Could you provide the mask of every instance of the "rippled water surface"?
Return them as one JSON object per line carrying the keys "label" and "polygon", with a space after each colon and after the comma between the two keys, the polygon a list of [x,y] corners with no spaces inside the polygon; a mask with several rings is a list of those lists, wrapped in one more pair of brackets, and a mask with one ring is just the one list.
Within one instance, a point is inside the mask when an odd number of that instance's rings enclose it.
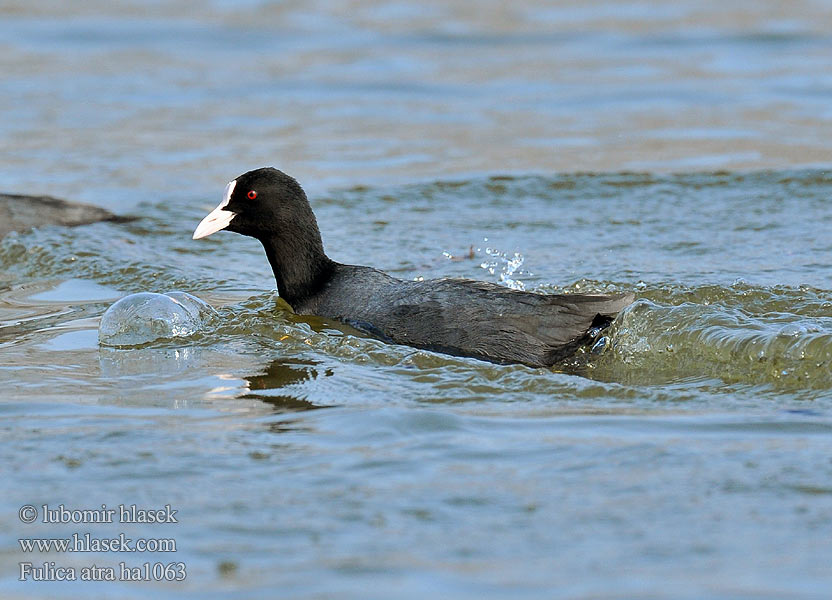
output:
{"label": "rippled water surface", "polygon": [[[9,193],[46,192],[136,215],[137,221],[14,233],[0,240],[0,457],[5,485],[0,502],[0,596],[7,598],[342,598],[624,598],[826,598],[832,586],[832,227],[829,118],[828,6],[771,4],[751,17],[740,7],[680,3],[653,10],[638,3],[472,10],[461,3],[367,5],[361,2],[205,4],[198,13],[172,1],[150,16],[142,5],[88,3],[89,14],[47,2],[4,4],[0,26],[0,135],[10,151],[0,156],[0,182]],[[279,297],[259,243],[227,232],[192,242],[195,224],[219,201],[223,183],[246,169],[271,163],[284,168],[308,186],[329,255],[342,263],[371,264],[403,278],[465,276],[546,293],[633,291],[638,299],[613,325],[603,353],[583,353],[554,370],[497,365],[383,344],[337,323],[294,316]],[[178,291],[197,295],[219,311],[208,330],[131,349],[98,346],[98,321],[110,304],[129,293]],[[18,562],[74,566],[184,561],[188,578],[182,583],[18,582]],[[163,525],[23,525],[17,511],[24,504],[91,508],[123,504],[176,508],[179,523]],[[88,531],[99,537],[172,537],[178,542],[176,555],[20,553],[18,537],[63,537]]]}
{"label": "rippled water surface", "polygon": [[[340,191],[313,199],[331,256],[348,262],[372,262],[403,277],[468,276],[509,282],[544,292],[634,290],[640,299],[615,324],[605,353],[579,356],[559,372],[452,358],[357,337],[338,324],[294,317],[270,290],[272,277],[258,243],[229,233],[191,242],[188,232],[204,212],[202,200],[140,204],[141,221],[14,234],[0,244],[4,278],[0,356],[5,389],[3,462],[16,484],[4,502],[7,515],[22,502],[175,504],[180,510],[178,557],[190,566],[186,589],[201,597],[215,586],[261,593],[274,586],[293,596],[338,592],[363,597],[371,587],[416,596],[443,589],[452,595],[523,593],[534,596],[554,585],[571,595],[683,590],[727,594],[765,590],[812,595],[828,583],[832,513],[832,303],[828,204],[832,179],[816,171],[747,175],[701,174],[687,176],[593,175],[483,179]],[[97,347],[98,316],[126,291],[185,289],[220,308],[216,327],[195,336],[129,350]],[[3,526],[11,539],[22,527],[8,515]],[[122,584],[118,594],[143,593],[133,584]]]}

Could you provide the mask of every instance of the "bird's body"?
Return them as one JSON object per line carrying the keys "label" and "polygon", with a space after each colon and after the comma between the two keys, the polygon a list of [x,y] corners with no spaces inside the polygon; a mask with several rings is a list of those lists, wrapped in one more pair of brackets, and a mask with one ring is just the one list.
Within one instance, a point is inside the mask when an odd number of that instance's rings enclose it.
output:
{"label": "bird's body", "polygon": [[549,366],[567,357],[589,341],[635,298],[630,294],[608,295],[550,295],[513,290],[490,283],[463,279],[401,280],[373,268],[335,263],[325,255],[316,221],[303,191],[294,179],[274,169],[265,168],[245,173],[229,184],[224,202],[202,222],[194,234],[195,240],[223,228],[255,237],[263,243],[281,295],[297,313],[336,319],[387,341],[446,353],[502,363],[520,363],[536,367]]}
{"label": "bird's body", "polygon": [[631,296],[546,295],[513,290],[487,282],[459,279],[438,279],[418,281],[404,281],[368,267],[337,265],[321,292],[295,307],[295,312],[337,319],[387,341],[455,355],[466,356],[502,363],[521,363],[533,366],[548,366],[568,356],[597,333],[589,330],[607,325],[612,319],[602,317],[614,315],[633,300]]}

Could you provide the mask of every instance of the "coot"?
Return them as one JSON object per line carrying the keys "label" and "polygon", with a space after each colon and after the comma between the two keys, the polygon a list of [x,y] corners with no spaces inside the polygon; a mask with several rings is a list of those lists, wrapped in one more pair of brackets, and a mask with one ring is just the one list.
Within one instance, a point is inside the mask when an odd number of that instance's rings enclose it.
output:
{"label": "coot", "polygon": [[550,366],[574,353],[579,347],[592,341],[635,296],[631,294],[603,295],[546,295],[508,289],[491,283],[463,279],[401,280],[370,267],[339,264],[326,256],[318,225],[304,192],[295,179],[272,167],[245,172],[227,185],[222,203],[202,220],[192,236],[197,240],[223,229],[256,238],[262,243],[275,276],[279,294],[296,312],[339,320],[389,342],[500,363],[520,363],[536,367]]}

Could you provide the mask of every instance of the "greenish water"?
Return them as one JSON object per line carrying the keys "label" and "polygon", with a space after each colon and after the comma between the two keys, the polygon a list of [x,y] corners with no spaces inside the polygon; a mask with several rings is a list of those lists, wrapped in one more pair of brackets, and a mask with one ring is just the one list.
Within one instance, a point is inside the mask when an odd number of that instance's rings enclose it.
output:
{"label": "greenish water", "polygon": [[[5,598],[640,598],[828,598],[832,586],[832,194],[830,120],[832,8],[827,3],[653,2],[364,2],[191,1],[69,3],[13,0],[0,6],[0,192],[56,195],[139,216],[135,222],[15,233],[0,241],[0,593]],[[382,344],[335,323],[295,317],[278,298],[259,243],[225,232],[195,243],[190,235],[233,176],[270,163],[297,177],[309,192],[330,255],[338,261],[376,266],[403,278],[466,276],[544,292],[634,291],[639,299],[614,324],[604,353],[578,355],[557,371],[501,366]],[[163,340],[131,350],[98,347],[97,327],[106,307],[130,292],[194,293],[220,312],[212,327],[187,339]],[[76,567],[184,563],[188,576],[183,582],[18,582],[23,561]],[[25,504],[74,509],[127,506],[176,509],[177,524],[23,524],[17,511]],[[22,552],[19,540],[73,535],[176,539],[176,553]]]}
{"label": "greenish water", "polygon": [[[555,587],[566,597],[782,595],[819,598],[828,584],[832,519],[832,305],[828,200],[832,179],[818,171],[666,176],[630,174],[504,177],[339,191],[312,199],[330,255],[342,261],[375,264],[404,278],[466,275],[546,292],[633,290],[639,298],[614,325],[605,353],[581,355],[558,372],[454,358],[358,337],[337,324],[293,316],[277,298],[260,244],[229,233],[194,243],[188,234],[205,211],[202,199],[139,204],[140,221],[10,235],[1,244],[0,365],[4,382],[2,462],[15,484],[3,498],[4,572],[13,572],[22,554],[13,550],[19,535],[61,536],[79,530],[79,525],[22,525],[15,516],[18,505],[172,505],[179,509],[179,524],[133,526],[133,535],[172,535],[180,543],[175,557],[189,566],[184,584],[155,585],[152,593],[222,598],[225,589],[251,597],[341,595],[363,597],[446,595],[534,597]],[[221,317],[209,330],[185,340],[162,341],[134,350],[98,348],[96,327],[103,310],[128,291],[190,291],[218,307]],[[147,590],[138,583],[19,583],[6,576],[3,595],[71,597],[105,589],[120,597],[141,597]],[[95,555],[98,564],[141,563],[135,555]],[[40,558],[81,565],[91,557],[51,553]],[[104,534],[117,534],[118,525],[80,526]]]}

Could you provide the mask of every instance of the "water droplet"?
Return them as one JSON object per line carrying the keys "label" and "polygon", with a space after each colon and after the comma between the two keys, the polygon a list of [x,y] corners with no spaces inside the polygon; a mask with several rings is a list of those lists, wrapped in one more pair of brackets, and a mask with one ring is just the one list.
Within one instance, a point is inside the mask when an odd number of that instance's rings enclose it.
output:
{"label": "water droplet", "polygon": [[806,332],[805,328],[797,324],[791,323],[792,324],[787,324],[781,327],[778,333],[779,336],[784,337],[799,337]]}
{"label": "water droplet", "polygon": [[596,341],[591,348],[590,352],[593,354],[601,354],[605,349],[608,343],[608,340],[606,336],[603,336]]}

